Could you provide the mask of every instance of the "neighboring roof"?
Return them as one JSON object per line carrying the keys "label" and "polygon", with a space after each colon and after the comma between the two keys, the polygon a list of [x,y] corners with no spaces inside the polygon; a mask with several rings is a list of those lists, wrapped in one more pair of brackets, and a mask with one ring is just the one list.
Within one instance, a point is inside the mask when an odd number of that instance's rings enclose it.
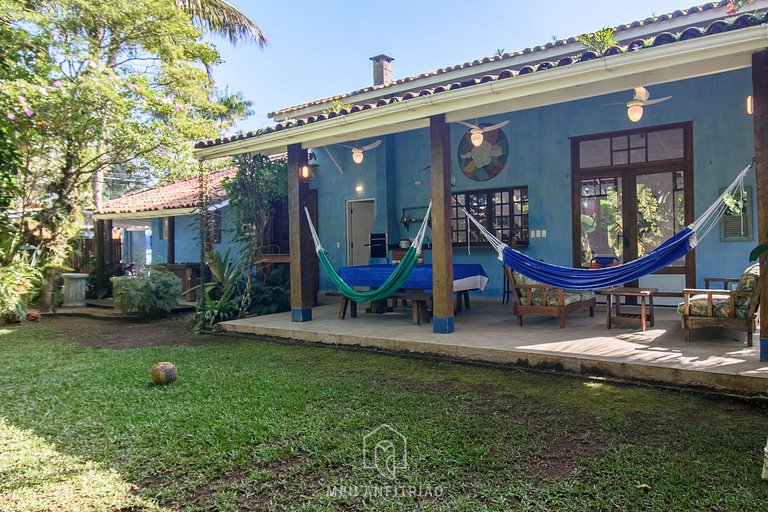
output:
{"label": "neighboring roof", "polygon": [[[363,95],[368,96],[375,92],[377,96],[386,96],[389,90],[403,88],[397,87],[431,79],[430,81],[449,83],[454,80],[457,71],[463,71],[464,78],[475,69],[493,63],[499,68],[517,65],[522,57],[530,63],[545,57],[537,55],[561,48],[561,56],[572,50],[574,45],[580,45],[576,37],[569,37],[519,51],[509,52],[451,66],[409,77],[399,79],[383,84],[369,86],[361,89],[284,108],[268,113],[268,117],[283,120],[287,117],[303,117],[304,112],[316,106],[318,110],[336,101],[355,103],[355,97]],[[662,22],[689,17],[693,14],[725,8],[731,0],[724,0],[680,10],[643,20],[620,25],[613,28],[615,37],[621,42],[628,42],[636,38],[649,38],[655,31],[671,30]],[[385,55],[377,56],[395,60]],[[439,83],[432,83],[433,88]]]}
{"label": "neighboring roof", "polygon": [[[766,20],[765,13],[747,13],[734,17],[712,21],[703,27],[689,26],[678,33],[662,32],[650,38],[643,38],[630,41],[625,45],[608,48],[601,56],[591,51],[584,51],[562,57],[555,61],[535,59],[533,54],[522,67],[502,69],[496,74],[489,74],[451,83],[411,90],[403,94],[383,97],[374,102],[355,104],[338,112],[322,113],[293,121],[279,123],[274,126],[226,138],[198,142],[194,147],[205,154],[213,154],[205,149],[215,146],[265,136],[286,130],[337,118],[364,111],[374,111],[379,108],[413,100],[420,99],[419,105],[425,101],[434,102],[431,97],[450,91],[462,94],[475,86],[488,83],[496,93],[494,82],[513,83],[517,77],[542,75],[542,80],[545,80],[547,70],[560,69],[575,69],[574,64],[597,60],[602,57],[625,55],[633,61],[644,60],[645,50],[711,36],[764,24]],[[669,20],[694,13],[725,7],[729,2],[723,1],[689,9],[631,24],[627,26],[657,23],[663,19]],[[548,45],[525,50],[518,54],[544,52],[551,46],[557,46],[558,42],[553,42]],[[480,66],[484,61],[475,61],[464,66]],[[337,120],[332,124],[340,126],[346,124],[346,120]],[[426,74],[411,79],[417,81],[430,74]],[[384,88],[389,86],[376,86]]]}
{"label": "neighboring roof", "polygon": [[[107,216],[111,214],[127,214],[195,208],[200,207],[200,185],[199,176],[129,194],[105,202],[97,214],[101,216]],[[222,185],[223,180],[236,176],[237,168],[230,168],[205,175],[205,181],[209,191],[208,204],[216,204],[226,200]]]}

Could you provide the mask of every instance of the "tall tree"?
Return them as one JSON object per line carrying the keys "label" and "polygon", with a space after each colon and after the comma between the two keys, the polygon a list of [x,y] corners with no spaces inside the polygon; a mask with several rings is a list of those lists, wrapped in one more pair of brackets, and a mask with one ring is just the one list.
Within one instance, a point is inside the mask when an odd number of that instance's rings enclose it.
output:
{"label": "tall tree", "polygon": [[42,56],[29,76],[19,75],[0,82],[0,105],[20,157],[17,182],[21,190],[18,206],[35,205],[35,222],[22,225],[16,239],[27,240],[42,233],[41,244],[49,264],[64,264],[68,254],[68,242],[75,232],[74,225],[83,208],[90,204],[89,183],[95,173],[118,166],[128,172],[150,172],[159,179],[186,176],[196,171],[198,165],[191,154],[189,141],[216,135],[212,118],[221,108],[209,100],[213,86],[205,68],[218,62],[218,52],[201,39],[201,31],[190,24],[189,15],[172,3],[153,0],[40,0],[32,4],[23,0],[0,0],[0,12],[6,13],[4,28],[20,40],[34,41],[33,53]]}
{"label": "tall tree", "polygon": [[[231,4],[223,0],[173,0],[176,6],[190,16],[192,23],[212,33],[226,37],[233,45],[243,42],[255,42],[261,47],[267,44],[267,40],[258,26]],[[93,27],[92,32],[102,39],[109,34],[112,50],[108,56],[107,65],[114,69],[117,64],[117,53],[122,43],[119,34],[109,33],[109,27]],[[105,173],[110,169],[99,169],[93,175],[92,179],[94,207],[100,209],[104,195],[105,179]],[[231,126],[234,118],[245,118],[248,114],[238,117],[239,112],[234,112],[233,116],[227,117],[228,123],[224,128],[224,132]],[[225,103],[224,108],[230,109]],[[238,97],[242,104],[242,97]]]}
{"label": "tall tree", "polygon": [[215,101],[224,109],[216,115],[215,119],[221,132],[227,131],[238,121],[246,118],[254,113],[251,109],[252,101],[245,99],[242,92],[230,93],[228,87],[225,87],[224,91],[217,91],[215,97]]}
{"label": "tall tree", "polygon": [[175,0],[176,5],[190,15],[193,23],[204,28],[212,33],[216,33],[228,38],[233,45],[242,42],[250,41],[255,42],[261,47],[267,44],[267,40],[261,30],[251,20],[232,5],[224,0]]}

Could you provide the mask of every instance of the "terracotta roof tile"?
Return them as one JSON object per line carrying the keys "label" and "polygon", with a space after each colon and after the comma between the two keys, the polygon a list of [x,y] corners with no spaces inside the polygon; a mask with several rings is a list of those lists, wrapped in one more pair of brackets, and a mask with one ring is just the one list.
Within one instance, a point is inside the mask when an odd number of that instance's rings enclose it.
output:
{"label": "terracotta roof tile", "polygon": [[[188,179],[124,195],[104,203],[98,214],[114,214],[135,213],[199,207],[199,177],[194,177]],[[225,197],[221,184],[225,179],[233,177],[237,171],[236,167],[212,173],[206,175],[206,182],[210,189],[209,198],[209,203],[214,204],[222,201]]]}
{"label": "terracotta roof tile", "polygon": [[[737,17],[714,21],[707,27],[690,27],[677,34],[665,32],[647,40],[637,39],[624,46],[613,46],[600,55],[593,51],[586,51],[575,55],[562,57],[556,63],[545,61],[534,64],[527,64],[517,69],[503,69],[496,75],[468,78],[464,81],[427,87],[421,90],[416,89],[397,95],[375,99],[369,102],[336,112],[316,114],[296,121],[286,121],[267,128],[248,133],[246,138],[256,137],[273,132],[326,120],[332,118],[416,98],[489,82],[508,79],[523,75],[541,72],[557,67],[569,66],[579,62],[584,62],[606,56],[610,56],[673,43],[690,39],[748,27],[768,22],[768,18],[746,13]],[[483,63],[480,61],[441,69],[435,72],[396,81],[395,83],[402,83],[437,74],[447,73],[465,67],[470,67]],[[724,7],[729,3],[725,1],[715,2],[686,10],[687,13],[699,12],[720,7]],[[204,148],[236,140],[235,136],[229,138],[197,142],[195,148]],[[332,99],[340,99],[372,90],[372,87],[355,92],[292,108],[296,109],[326,102]],[[631,28],[657,22],[661,18],[657,17],[631,23],[628,27]],[[497,59],[502,60],[522,53],[507,53]],[[525,53],[540,51],[529,48],[521,52]],[[562,44],[575,42],[575,38],[570,38]],[[375,86],[379,89],[387,86]]]}
{"label": "terracotta roof tile", "polygon": [[[570,37],[530,48],[526,48],[521,51],[506,53],[501,56],[487,57],[483,59],[452,66],[445,67],[432,72],[423,73],[417,76],[403,78],[392,81],[386,84],[382,84],[366,87],[358,90],[281,109],[269,114],[270,117],[286,114],[304,108],[323,104],[338,100],[350,99],[354,96],[378,90],[395,85],[399,85],[432,76],[446,73],[462,69],[466,69],[496,60],[506,59],[522,55],[527,55],[555,47],[577,43],[576,37]],[[730,0],[723,0],[718,2],[713,2],[683,10],[677,10],[671,13],[632,22],[614,27],[614,31],[618,34],[623,31],[650,25],[686,15],[718,8],[725,8]]]}

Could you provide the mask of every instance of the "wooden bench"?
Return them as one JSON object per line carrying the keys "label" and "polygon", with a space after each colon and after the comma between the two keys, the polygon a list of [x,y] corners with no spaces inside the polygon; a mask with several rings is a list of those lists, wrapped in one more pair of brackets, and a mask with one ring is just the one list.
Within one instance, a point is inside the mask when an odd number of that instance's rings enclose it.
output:
{"label": "wooden bench", "polygon": [[593,292],[567,290],[540,283],[523,283],[521,278],[516,279],[515,273],[508,266],[504,265],[504,269],[510,284],[513,300],[514,313],[518,318],[519,327],[523,325],[523,315],[538,313],[559,318],[559,328],[565,328],[565,317],[572,312],[583,309],[589,309],[590,317],[594,316],[595,297]]}
{"label": "wooden bench", "polygon": [[[691,342],[691,330],[709,327],[720,327],[747,332],[747,346],[753,346],[753,336],[760,299],[761,280],[763,277],[759,275],[759,264],[754,264],[745,271],[741,278],[708,278],[704,280],[708,287],[712,282],[720,282],[724,289],[683,289],[684,298],[682,303],[678,305],[678,311],[682,316],[682,324],[684,331],[684,341]],[[733,282],[739,283],[735,290],[728,289]]]}
{"label": "wooden bench", "polygon": [[[411,302],[412,320],[414,324],[419,325],[423,322],[430,323],[430,315],[428,306],[431,299],[431,295],[421,291],[411,290],[402,290],[386,298],[397,300],[406,300]],[[349,307],[351,318],[357,318],[357,303],[343,295],[340,307],[338,319],[345,319],[347,310]]]}

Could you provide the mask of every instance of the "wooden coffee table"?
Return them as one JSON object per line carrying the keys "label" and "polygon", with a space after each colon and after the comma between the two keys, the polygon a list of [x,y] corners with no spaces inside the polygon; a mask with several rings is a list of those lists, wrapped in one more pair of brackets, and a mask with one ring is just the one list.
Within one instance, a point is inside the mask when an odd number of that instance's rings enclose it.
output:
{"label": "wooden coffee table", "polygon": [[[636,288],[614,287],[601,291],[606,297],[606,326],[609,330],[613,323],[627,325],[639,325],[644,332],[646,329],[646,321],[652,328],[655,324],[653,302],[653,295],[659,290],[656,288]],[[621,312],[621,297],[640,297],[640,311],[636,313]],[[614,296],[616,297],[615,302],[615,314],[612,314],[612,301]]]}

